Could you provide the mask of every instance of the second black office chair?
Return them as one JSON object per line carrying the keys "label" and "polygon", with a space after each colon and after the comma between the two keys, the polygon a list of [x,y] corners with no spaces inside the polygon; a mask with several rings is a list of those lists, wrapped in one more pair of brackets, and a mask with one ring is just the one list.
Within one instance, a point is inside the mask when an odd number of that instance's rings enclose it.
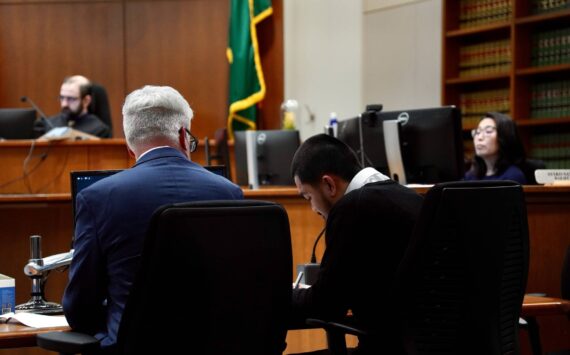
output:
{"label": "second black office chair", "polygon": [[535,159],[526,159],[522,165],[521,164],[521,169],[523,172],[529,185],[534,185],[538,184],[535,177],[535,170],[540,169],[546,169],[546,165],[544,161],[543,160]]}
{"label": "second black office chair", "polygon": [[[534,317],[524,317],[522,327],[520,328],[528,330],[528,335],[533,355],[542,355],[543,353],[542,349],[541,334],[538,320]],[[560,285],[561,287],[560,298],[570,300],[570,244],[566,250],[562,265],[561,274],[561,280]],[[548,353],[554,355],[570,355],[570,349],[561,349],[559,351]],[[538,293],[537,296],[550,296],[544,293]]]}
{"label": "second black office chair", "polygon": [[214,151],[212,151],[209,143],[209,139],[205,139],[206,165],[222,165],[226,166],[227,172],[227,178],[231,181],[231,171],[227,128],[223,127],[216,130],[214,134],[214,140],[215,142]]}
{"label": "second black office chair", "polygon": [[91,92],[92,100],[88,108],[88,111],[98,117],[102,121],[109,126],[111,132],[109,138],[112,138],[113,125],[110,108],[109,99],[105,87],[101,85],[96,83],[92,83],[91,88]]}
{"label": "second black office chair", "polygon": [[[405,256],[400,265],[393,291],[394,304],[385,305],[398,310],[401,323],[393,325],[400,328],[403,343],[409,355],[432,354],[464,355],[497,354],[519,354],[518,322],[527,280],[529,253],[527,214],[521,186],[514,182],[489,181],[485,182],[454,182],[435,185],[426,195],[420,216]],[[337,334],[332,341],[329,336],[329,348],[335,354],[346,354],[344,342],[339,335],[341,325],[328,323],[325,328]],[[343,332],[366,337],[375,337],[364,330],[344,327]]]}
{"label": "second black office chair", "polygon": [[[198,354],[257,354],[261,355],[280,354],[284,351],[291,292],[292,270],[291,244],[288,217],[282,206],[269,202],[246,200],[244,201],[206,202],[180,204],[163,207],[154,214],[142,255],[142,266],[126,305],[118,336],[119,354],[173,354],[177,353]],[[74,353],[86,350],[83,346],[69,345],[68,339],[59,340],[65,333],[38,336],[38,345],[51,350]]]}

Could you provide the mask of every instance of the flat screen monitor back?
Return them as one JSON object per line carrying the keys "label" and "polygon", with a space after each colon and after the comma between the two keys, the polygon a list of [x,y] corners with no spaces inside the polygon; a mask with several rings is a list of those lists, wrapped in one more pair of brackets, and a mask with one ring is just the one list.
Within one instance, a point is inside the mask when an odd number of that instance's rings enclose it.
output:
{"label": "flat screen monitor back", "polygon": [[[255,139],[257,152],[259,185],[294,185],[294,182],[290,175],[290,168],[293,157],[300,144],[300,139],[299,132],[295,130],[262,130],[255,131],[256,135]],[[247,159],[245,131],[237,131],[234,136],[234,144],[236,168],[236,181],[238,185],[248,185]]]}
{"label": "flat screen monitor back", "polygon": [[123,170],[84,170],[82,171],[71,171],[70,176],[71,192],[72,204],[73,224],[75,228],[76,205],[77,195],[84,189],[90,186],[96,182],[122,171]]}
{"label": "flat screen monitor back", "polygon": [[[72,201],[73,224],[75,227],[76,204],[77,196],[82,190],[103,179],[122,171],[122,169],[118,169],[114,170],[88,170],[74,171],[70,172],[71,193]],[[225,165],[212,165],[210,166],[204,166],[205,169],[216,174],[227,178],[227,171]]]}
{"label": "flat screen monitor back", "polygon": [[30,139],[35,138],[34,125],[36,118],[36,112],[34,109],[22,108],[9,108],[5,109],[0,109],[0,139]]}
{"label": "flat screen monitor back", "polygon": [[[408,121],[400,125],[400,142],[407,183],[417,183],[430,184],[448,181],[460,180],[464,173],[463,147],[461,117],[460,111],[453,106],[409,110],[382,112],[364,116],[362,120],[362,143],[365,166],[371,166],[389,176],[383,133],[383,120],[401,120]],[[339,122],[338,131],[338,138],[348,144],[361,158],[361,148],[359,136],[359,117]]]}
{"label": "flat screen monitor back", "polygon": [[227,173],[227,169],[225,165],[205,165],[204,168],[209,171],[215,174],[223,177],[227,179],[228,177]]}

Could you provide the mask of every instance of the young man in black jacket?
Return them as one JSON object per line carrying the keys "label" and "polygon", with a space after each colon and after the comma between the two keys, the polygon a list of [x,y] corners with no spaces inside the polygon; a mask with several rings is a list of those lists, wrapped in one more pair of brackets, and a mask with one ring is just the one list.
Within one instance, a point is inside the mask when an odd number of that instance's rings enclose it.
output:
{"label": "young man in black jacket", "polygon": [[326,320],[342,320],[350,309],[356,324],[369,330],[371,335],[360,340],[355,354],[405,354],[391,309],[391,290],[396,270],[407,247],[412,230],[418,217],[423,198],[412,190],[398,184],[373,168],[361,168],[353,151],[342,142],[332,137],[322,134],[311,137],[305,141],[295,154],[291,170],[299,193],[311,203],[312,209],[326,220],[326,247],[316,282],[309,288],[301,288],[293,291],[293,321],[298,322],[306,318],[318,318]]}

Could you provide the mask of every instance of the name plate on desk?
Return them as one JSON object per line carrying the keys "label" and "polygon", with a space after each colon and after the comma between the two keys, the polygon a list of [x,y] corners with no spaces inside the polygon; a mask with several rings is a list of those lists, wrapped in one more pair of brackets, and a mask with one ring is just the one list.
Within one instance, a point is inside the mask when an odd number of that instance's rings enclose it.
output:
{"label": "name plate on desk", "polygon": [[570,169],[536,169],[535,172],[535,177],[537,182],[541,184],[566,185],[570,185]]}

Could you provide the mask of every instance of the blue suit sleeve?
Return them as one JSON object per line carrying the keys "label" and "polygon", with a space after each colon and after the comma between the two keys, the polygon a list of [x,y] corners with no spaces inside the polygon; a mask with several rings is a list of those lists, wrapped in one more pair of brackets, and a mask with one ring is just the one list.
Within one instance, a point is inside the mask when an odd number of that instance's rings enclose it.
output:
{"label": "blue suit sleeve", "polygon": [[76,229],[74,244],[74,254],[69,273],[69,281],[63,297],[63,306],[65,315],[71,327],[75,330],[94,335],[105,328],[105,308],[103,304],[106,297],[105,292],[106,276],[101,249],[97,235],[96,219],[91,209],[92,205],[86,201],[80,193],[77,198],[77,206]]}

